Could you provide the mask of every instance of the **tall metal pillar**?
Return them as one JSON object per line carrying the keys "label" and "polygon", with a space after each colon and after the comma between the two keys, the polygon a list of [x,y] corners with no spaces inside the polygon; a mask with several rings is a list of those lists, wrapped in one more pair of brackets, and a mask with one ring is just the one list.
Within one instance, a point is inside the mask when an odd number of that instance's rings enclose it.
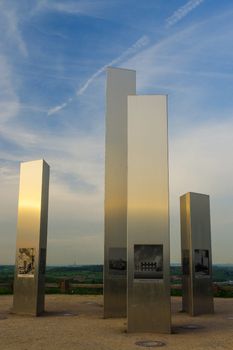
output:
{"label": "tall metal pillar", "polygon": [[182,300],[183,311],[187,312],[193,316],[201,314],[210,313],[214,313],[212,278],[212,265],[211,242],[210,210],[209,195],[189,192],[180,197],[181,232],[181,250],[183,274],[182,277],[182,289],[183,293]]}
{"label": "tall metal pillar", "polygon": [[105,227],[104,270],[104,317],[126,317],[126,251],[127,229],[127,96],[136,92],[136,72],[131,70],[115,68],[107,68],[107,75],[106,106],[106,142],[105,165]]}
{"label": "tall metal pillar", "polygon": [[21,163],[20,176],[18,211],[17,240],[16,247],[16,256],[14,286],[13,313],[33,315],[36,316],[44,312],[44,300],[45,278],[46,258],[47,236],[48,206],[49,176],[49,165],[43,160],[37,160],[28,162]]}
{"label": "tall metal pillar", "polygon": [[169,234],[169,196],[168,173],[167,99],[164,95],[151,95],[149,96],[128,96],[128,192],[127,231],[128,239],[127,243],[128,251],[128,289],[127,298],[128,332],[150,332],[171,333],[170,282],[170,257]]}

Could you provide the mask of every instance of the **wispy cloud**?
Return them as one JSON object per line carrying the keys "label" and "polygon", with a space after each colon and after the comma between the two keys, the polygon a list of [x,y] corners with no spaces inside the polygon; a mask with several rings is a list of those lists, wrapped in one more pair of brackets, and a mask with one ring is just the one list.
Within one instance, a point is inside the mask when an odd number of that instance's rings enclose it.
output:
{"label": "wispy cloud", "polygon": [[1,125],[11,118],[17,115],[18,111],[19,111],[19,100],[15,91],[14,88],[13,80],[12,75],[11,68],[5,56],[4,55],[0,55],[0,77],[1,75],[0,84],[0,125]]}
{"label": "wispy cloud", "polygon": [[24,57],[28,57],[28,52],[26,44],[23,38],[20,30],[19,17],[17,14],[17,9],[13,6],[8,6],[9,4],[2,2],[1,1],[0,6],[1,31],[5,36],[8,41],[11,40],[16,46],[20,52]]}
{"label": "wispy cloud", "polygon": [[[144,35],[138,40],[129,48],[125,51],[119,56],[99,69],[76,91],[76,96],[81,96],[87,89],[93,81],[101,75],[105,71],[107,67],[112,66],[119,63],[123,60],[136,53],[149,44],[150,40],[148,36]],[[205,0],[191,0],[183,6],[177,10],[167,19],[165,24],[167,27],[171,27],[187,15]],[[70,97],[68,100],[56,106],[49,109],[47,114],[50,116],[62,110],[67,107],[69,103],[73,101],[75,97]],[[65,7],[61,6],[61,9],[65,10]],[[69,5],[68,8],[69,10]]]}
{"label": "wispy cloud", "polygon": [[[76,92],[76,96],[81,96],[87,89],[93,81],[97,78],[103,73],[104,73],[107,67],[112,66],[119,63],[123,60],[136,53],[143,48],[148,45],[150,41],[148,36],[144,35],[139,39],[130,47],[126,50],[119,56],[106,64],[103,66],[92,75]],[[72,102],[75,97],[70,97],[67,101],[48,110],[48,115],[51,115],[63,109],[71,102]]]}
{"label": "wispy cloud", "polygon": [[203,0],[190,0],[183,6],[178,9],[168,18],[167,17],[166,23],[167,27],[170,27],[174,25],[189,14],[192,11],[202,3],[205,1]]}
{"label": "wispy cloud", "polygon": [[69,0],[63,1],[59,1],[41,0],[37,5],[34,10],[34,14],[35,13],[39,11],[54,11],[63,13],[71,15],[81,15],[99,18],[102,18],[102,14],[105,9],[105,8],[109,6],[109,1],[100,0],[96,1],[82,0],[71,1]]}
{"label": "wispy cloud", "polygon": [[[138,72],[137,77],[137,87],[142,91],[146,88],[155,86],[156,81],[156,90],[166,89],[166,93],[175,93],[176,95],[180,92],[190,98],[198,96],[203,100],[203,96],[210,94],[210,85],[208,89],[203,88],[207,80],[205,79],[200,82],[201,77],[213,79],[226,79],[230,82],[232,78],[232,73],[227,62],[232,59],[233,55],[228,44],[232,33],[232,26],[230,19],[233,13],[228,11],[219,15],[205,19],[184,27],[165,37],[159,41],[154,43],[125,62],[124,65],[130,67]],[[188,115],[192,114],[197,108],[197,104],[189,109]],[[197,89],[193,96],[193,89],[197,84]],[[212,30],[213,25],[216,29],[213,36]],[[217,46],[225,49],[216,51]],[[181,98],[180,105],[186,101]],[[192,40],[198,36],[199,40]],[[224,28],[220,29],[221,25]],[[200,69],[199,65],[203,66]],[[192,94],[189,90],[192,89]]]}

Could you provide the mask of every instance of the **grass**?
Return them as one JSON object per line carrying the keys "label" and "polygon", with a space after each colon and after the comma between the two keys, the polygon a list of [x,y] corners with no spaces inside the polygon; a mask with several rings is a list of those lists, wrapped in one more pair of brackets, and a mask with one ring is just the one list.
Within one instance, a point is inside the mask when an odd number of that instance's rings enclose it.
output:
{"label": "grass", "polygon": [[11,290],[9,288],[5,287],[1,287],[0,290],[0,295],[8,295],[13,294]]}

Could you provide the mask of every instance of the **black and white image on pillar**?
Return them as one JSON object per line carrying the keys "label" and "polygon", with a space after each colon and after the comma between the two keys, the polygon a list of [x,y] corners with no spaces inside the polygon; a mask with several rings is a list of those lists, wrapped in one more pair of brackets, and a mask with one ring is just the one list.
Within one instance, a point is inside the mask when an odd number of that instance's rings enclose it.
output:
{"label": "black and white image on pillar", "polygon": [[134,245],[134,279],[163,279],[163,245],[143,245]]}
{"label": "black and white image on pillar", "polygon": [[189,263],[189,250],[184,249],[182,252],[182,267],[183,275],[189,275],[190,266]]}
{"label": "black and white image on pillar", "polygon": [[126,248],[115,247],[113,248],[109,248],[109,274],[113,276],[126,276],[127,265],[126,258]]}
{"label": "black and white image on pillar", "polygon": [[45,274],[46,268],[46,250],[45,248],[41,248],[40,251],[40,256],[39,271],[41,274]]}
{"label": "black and white image on pillar", "polygon": [[18,252],[17,261],[17,276],[20,277],[34,277],[35,269],[35,248],[19,248]]}
{"label": "black and white image on pillar", "polygon": [[200,276],[204,276],[209,275],[209,251],[207,250],[195,249],[194,255],[195,267],[195,275],[196,277]]}

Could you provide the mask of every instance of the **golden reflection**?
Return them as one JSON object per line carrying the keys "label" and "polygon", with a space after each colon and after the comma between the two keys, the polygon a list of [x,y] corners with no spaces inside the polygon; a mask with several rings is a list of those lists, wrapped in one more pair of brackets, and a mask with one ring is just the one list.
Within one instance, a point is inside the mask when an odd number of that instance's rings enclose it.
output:
{"label": "golden reflection", "polygon": [[[47,238],[48,200],[49,174],[49,165],[43,160],[38,160],[22,163],[21,162],[18,210],[17,234],[16,253],[16,263],[14,287],[13,312],[21,314],[38,315],[44,311],[44,275],[38,267],[42,265],[45,269],[45,261]],[[29,266],[33,266],[34,274],[29,273]]]}
{"label": "golden reflection", "polygon": [[35,201],[28,199],[29,200],[25,199],[24,199],[19,201],[19,209],[25,209],[40,210],[41,208],[41,203],[37,201]]}

